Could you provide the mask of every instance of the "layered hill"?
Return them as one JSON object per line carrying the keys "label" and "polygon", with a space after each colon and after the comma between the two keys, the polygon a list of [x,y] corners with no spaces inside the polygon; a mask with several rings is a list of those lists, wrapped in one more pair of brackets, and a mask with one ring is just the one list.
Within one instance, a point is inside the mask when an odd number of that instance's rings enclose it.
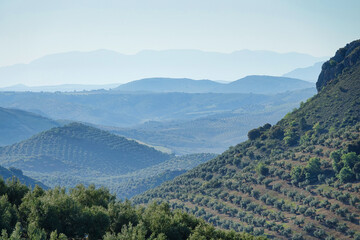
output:
{"label": "layered hill", "polygon": [[29,187],[33,188],[37,185],[44,189],[48,189],[48,187],[39,181],[36,180],[24,175],[22,171],[19,169],[18,169],[11,167],[8,169],[0,166],[0,178],[5,181],[12,180],[13,178],[17,179],[23,184],[24,184]]}
{"label": "layered hill", "polygon": [[303,68],[298,68],[291,71],[283,75],[283,77],[287,77],[305,80],[311,82],[316,82],[321,71],[322,66],[324,62],[318,62],[311,66]]}
{"label": "layered hill", "polygon": [[[180,119],[194,119],[219,113],[235,110],[250,114],[251,112],[278,106],[273,102],[281,101],[284,95],[268,95],[247,93],[242,94],[236,93],[166,93],[124,93],[117,91],[93,91],[89,92],[55,93],[15,92],[0,92],[0,106],[5,107],[14,107],[33,112],[40,113],[54,119],[66,119],[104,125],[121,127],[132,126],[151,120],[154,121],[166,121]],[[299,104],[299,102],[313,95],[315,87],[308,91],[308,95],[299,100],[299,98],[294,98],[294,92],[289,92],[285,93],[289,96],[289,103]],[[287,106],[289,110],[294,106]]]}
{"label": "layered hill", "polygon": [[106,127],[104,128],[116,134],[148,143],[155,146],[164,146],[175,152],[175,154],[184,154],[204,152],[221,153],[229,147],[247,139],[247,132],[251,129],[265,123],[275,123],[290,110],[299,106],[299,102],[304,101],[309,96],[316,93],[314,89],[305,89],[276,95],[259,105],[254,102],[249,102],[245,109],[241,107],[233,110],[222,113],[213,114],[192,120],[159,121],[149,121],[137,126],[130,128],[120,128]]}
{"label": "layered hill", "polygon": [[114,51],[106,50],[98,50],[90,52],[68,52],[48,55],[35,60],[27,64],[18,64],[4,67],[0,67],[0,78],[4,87],[15,84],[22,84],[34,86],[68,84],[92,84],[125,83],[132,80],[152,77],[156,76],[173,77],[179,77],[199,79],[217,79],[231,81],[243,76],[255,74],[274,75],[281,75],[296,68],[309,66],[324,59],[300,53],[279,53],[267,51],[252,51],[248,50],[236,51],[228,54],[226,53],[206,52],[197,50],[170,50],[156,51],[146,50],[133,55],[125,55]]}
{"label": "layered hill", "polygon": [[[145,191],[177,176],[200,164],[214,158],[216,154],[196,154],[180,156],[176,156],[159,151],[154,148],[102,130],[79,123],[72,123],[62,127],[58,127],[45,131],[19,143],[0,148],[0,164],[14,170],[20,180],[25,183],[33,183],[23,175],[21,169],[27,175],[42,182],[51,187],[61,186],[66,187],[74,187],[80,183],[87,185],[94,184],[107,187],[121,199],[128,198]],[[3,178],[8,178],[10,173],[5,168],[0,173],[6,173]]]}
{"label": "layered hill", "polygon": [[0,146],[8,145],[28,138],[35,134],[51,128],[59,126],[57,122],[34,113],[29,112],[16,109],[2,108],[0,106]]}
{"label": "layered hill", "polygon": [[248,76],[238,80],[228,83],[221,83],[209,80],[200,80],[173,78],[151,78],[134,81],[121,85],[113,90],[124,91],[136,91],[159,92],[174,92],[197,93],[244,93],[267,94],[272,94],[314,87],[314,84],[309,82],[298,79],[285,77],[263,76],[254,75],[252,76]]}
{"label": "layered hill", "polygon": [[319,93],[287,115],[275,125],[266,124],[248,132],[249,140],[231,148],[216,158],[156,188],[134,198],[136,203],[145,203],[160,199],[170,202],[172,207],[186,210],[221,228],[250,232],[256,235],[265,235],[282,239],[351,239],[360,237],[359,217],[360,213],[360,103],[360,56],[360,39],[339,50],[335,56],[324,64],[317,84]]}
{"label": "layered hill", "polygon": [[163,153],[152,148],[113,134],[91,127],[78,123],[73,123],[62,127],[53,128],[32,137],[24,141],[8,146],[0,148],[0,161],[2,165],[20,168],[25,171],[34,171],[40,173],[63,171],[67,172],[71,171],[81,175],[86,175],[90,172],[95,173],[124,173],[132,171],[159,163],[169,159],[170,155]]}

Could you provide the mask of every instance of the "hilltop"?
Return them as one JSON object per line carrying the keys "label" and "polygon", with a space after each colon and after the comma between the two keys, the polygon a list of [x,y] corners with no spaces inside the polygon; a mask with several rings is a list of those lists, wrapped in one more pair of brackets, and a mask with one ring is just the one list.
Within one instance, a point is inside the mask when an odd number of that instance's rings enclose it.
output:
{"label": "hilltop", "polygon": [[169,159],[170,155],[163,153],[152,148],[113,134],[88,126],[78,123],[72,123],[61,127],[57,127],[41,133],[19,143],[0,148],[0,161],[3,166],[14,166],[20,168],[25,171],[34,171],[40,173],[63,171],[68,172],[70,171],[75,172],[79,175],[86,175],[90,173],[126,173],[144,167],[153,165]]}
{"label": "hilltop", "polygon": [[299,68],[295,69],[294,70],[283,75],[281,76],[286,77],[295,78],[300,79],[311,82],[316,82],[321,71],[322,66],[324,62],[318,62],[311,66],[303,68]]}
{"label": "hilltop", "polygon": [[28,138],[35,134],[51,128],[59,126],[60,124],[48,118],[29,112],[17,109],[1,108],[0,106],[0,146],[8,145]]}
{"label": "hilltop", "polygon": [[267,124],[248,132],[249,140],[230,148],[218,157],[156,188],[134,198],[135,203],[147,203],[154,200],[167,200],[174,209],[182,209],[201,217],[218,227],[284,239],[335,239],[360,238],[359,216],[360,212],[360,178],[359,174],[360,160],[360,61],[360,40],[356,40],[337,52],[342,58],[333,58],[324,64],[317,84],[319,93],[288,114],[274,126]]}
{"label": "hilltop", "polygon": [[[200,164],[214,158],[216,154],[197,154],[178,156],[161,152],[151,147],[105,131],[79,123],[72,123],[61,127],[57,127],[40,133],[24,141],[0,148],[0,164],[11,169],[22,169],[25,174],[42,182],[51,187],[61,186],[66,187],[74,187],[80,183],[87,185],[94,184],[107,187],[121,199],[128,198],[145,191],[175,177]],[[15,176],[23,180],[22,173]]]}
{"label": "hilltop", "polygon": [[128,91],[133,92],[137,91],[148,92],[173,92],[196,93],[244,93],[267,94],[274,94],[302,89],[310,88],[314,87],[314,84],[309,82],[298,79],[285,77],[265,76],[254,75],[252,76],[248,76],[229,83],[221,83],[209,80],[197,80],[182,78],[150,78],[133,81],[122,85],[112,90],[119,91]]}

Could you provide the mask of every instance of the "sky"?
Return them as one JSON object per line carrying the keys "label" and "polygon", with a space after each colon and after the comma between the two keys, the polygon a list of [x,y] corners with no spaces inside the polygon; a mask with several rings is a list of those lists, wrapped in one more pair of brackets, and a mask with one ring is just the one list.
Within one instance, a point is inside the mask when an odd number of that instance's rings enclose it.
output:
{"label": "sky", "polygon": [[194,49],[227,53],[242,49],[305,53],[315,56],[332,56],[338,48],[353,40],[360,38],[360,1],[356,0],[335,1],[331,0],[217,0],[54,0],[0,0],[0,66],[6,66],[18,63],[27,63],[37,58],[50,54],[71,51],[91,51],[99,49],[107,49],[126,54],[134,54],[145,49],[157,50],[174,49]]}

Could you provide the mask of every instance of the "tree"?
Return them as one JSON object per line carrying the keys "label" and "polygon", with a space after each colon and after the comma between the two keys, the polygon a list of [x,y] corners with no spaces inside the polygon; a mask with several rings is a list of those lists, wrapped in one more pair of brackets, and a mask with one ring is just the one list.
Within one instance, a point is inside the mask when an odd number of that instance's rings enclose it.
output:
{"label": "tree", "polygon": [[18,219],[17,218],[16,210],[8,200],[7,195],[4,195],[0,197],[0,230],[4,230],[3,229],[7,231],[9,234],[17,222]]}
{"label": "tree", "polygon": [[297,182],[299,182],[303,181],[305,176],[304,171],[304,167],[300,166],[296,166],[292,168],[291,173],[291,178]]}
{"label": "tree", "polygon": [[351,170],[353,168],[356,163],[360,162],[360,160],[359,156],[357,156],[355,152],[352,152],[345,154],[341,156],[341,160],[343,161],[344,165],[344,166],[348,166]]}
{"label": "tree", "polygon": [[340,182],[344,183],[352,181],[355,179],[355,175],[349,167],[350,166],[346,166],[342,168],[337,176],[339,178]]}
{"label": "tree", "polygon": [[332,158],[332,166],[335,172],[338,173],[339,173],[343,166],[343,162],[341,160],[341,151],[339,150],[335,150],[337,151],[333,151],[330,155],[331,160]]}
{"label": "tree", "polygon": [[256,168],[257,173],[261,175],[265,176],[269,174],[269,168],[263,163],[259,163]]}
{"label": "tree", "polygon": [[306,179],[310,181],[313,181],[317,179],[318,174],[322,173],[321,172],[321,166],[320,159],[318,158],[310,158],[306,166]]}
{"label": "tree", "polygon": [[285,144],[289,146],[293,146],[296,145],[299,137],[295,132],[296,131],[292,128],[288,128],[290,129],[287,129],[284,135],[284,140]]}
{"label": "tree", "polygon": [[248,136],[249,140],[254,140],[260,137],[261,135],[261,133],[259,129],[253,129],[248,132]]}

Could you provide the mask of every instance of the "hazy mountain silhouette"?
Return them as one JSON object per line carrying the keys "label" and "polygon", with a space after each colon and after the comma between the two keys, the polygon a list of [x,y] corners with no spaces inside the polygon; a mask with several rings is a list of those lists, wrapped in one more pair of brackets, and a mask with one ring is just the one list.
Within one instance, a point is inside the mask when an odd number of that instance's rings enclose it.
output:
{"label": "hazy mountain silhouette", "polygon": [[311,66],[303,68],[299,68],[295,69],[294,70],[283,75],[283,77],[287,77],[300,79],[312,82],[316,82],[321,71],[321,68],[324,62],[318,62]]}
{"label": "hazy mountain silhouette", "polygon": [[248,75],[258,74],[265,75],[281,75],[296,68],[308,66],[325,59],[304,54],[296,53],[279,53],[267,51],[254,51],[246,50],[236,51],[228,54],[224,53],[208,52],[196,50],[176,50],[154,51],[148,50],[140,52],[134,55],[126,55],[107,50],[99,50],[90,52],[70,52],[48,55],[33,61],[28,64],[18,64],[0,68],[0,76],[3,86],[8,86],[16,84],[22,84],[34,86],[45,85],[72,84],[94,84],[123,83],[138,79],[153,77],[177,77],[199,79],[208,79],[232,81]]}
{"label": "hazy mountain silhouette", "polygon": [[161,92],[175,92],[198,93],[207,93],[211,92],[216,93],[248,93],[271,94],[314,87],[316,84],[297,79],[281,77],[265,76],[259,76],[253,75],[228,83],[221,83],[209,80],[198,80],[174,78],[150,78],[133,81],[122,85],[112,90],[129,91],[138,91]]}

